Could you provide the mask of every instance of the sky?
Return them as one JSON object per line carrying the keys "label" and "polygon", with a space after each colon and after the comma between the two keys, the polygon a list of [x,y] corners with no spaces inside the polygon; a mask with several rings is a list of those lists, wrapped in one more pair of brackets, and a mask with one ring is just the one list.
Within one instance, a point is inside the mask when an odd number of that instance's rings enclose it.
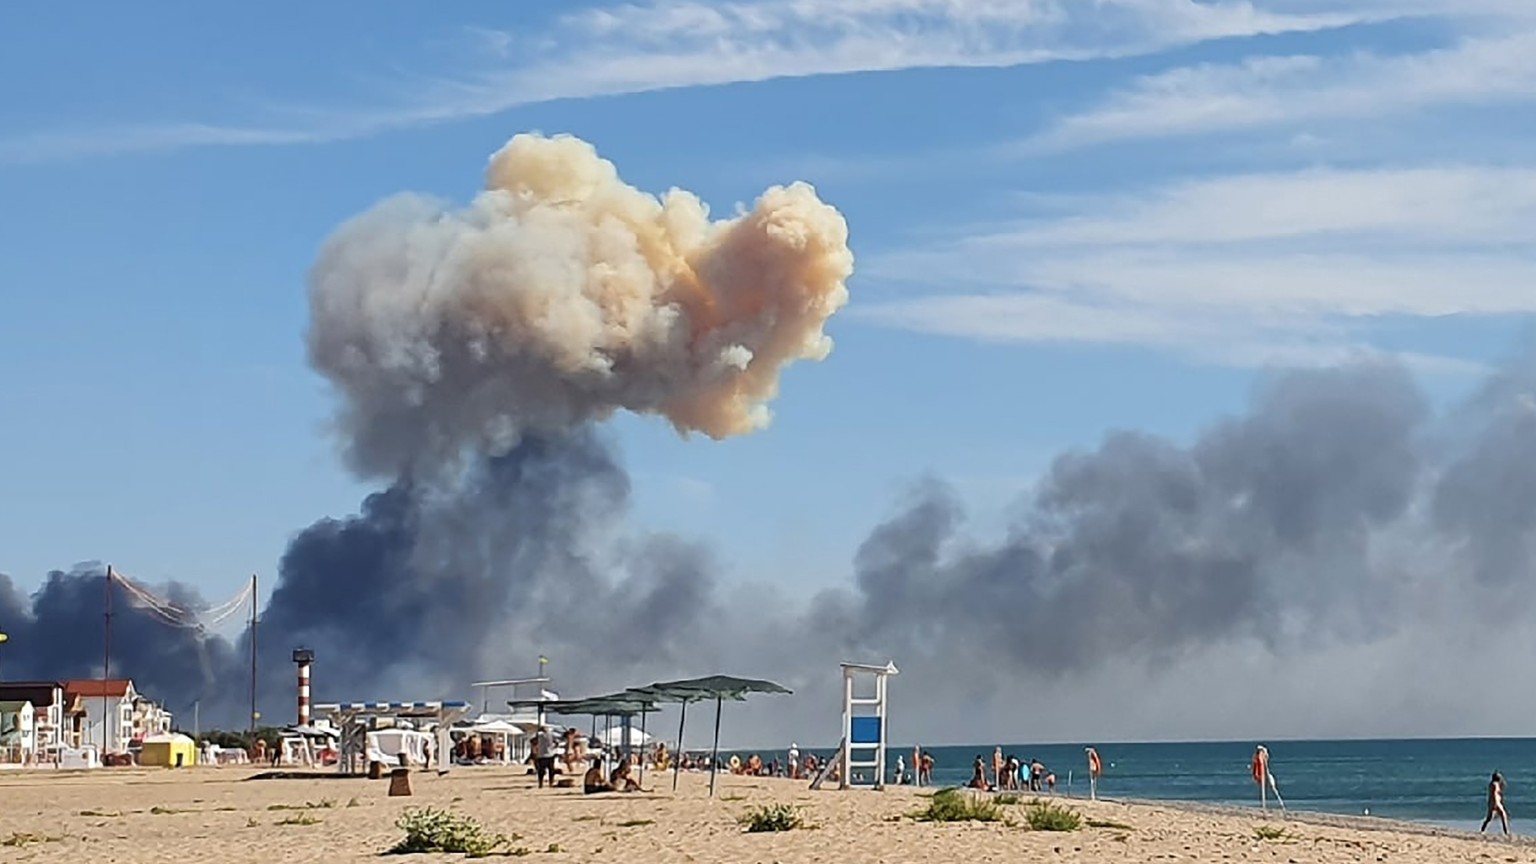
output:
{"label": "sky", "polygon": [[726,216],[774,185],[804,179],[846,217],[856,261],[848,305],[827,326],[836,346],[826,361],[789,368],[768,429],[726,441],[681,436],[654,417],[620,415],[606,425],[633,480],[632,523],[706,542],[731,585],[769,584],[799,602],[851,579],[859,545],[925,477],[952,483],[980,536],[1003,533],[1013,505],[1063,451],[1094,446],[1114,429],[1134,429],[1185,442],[1247,400],[1274,367],[1321,367],[1368,354],[1398,358],[1438,404],[1456,404],[1522,345],[1536,304],[1528,229],[1535,213],[1536,8],[1524,0],[1100,0],[750,0],[676,3],[376,3],[365,16],[342,6],[100,5],[89,17],[26,1],[0,7],[0,509],[0,568],[27,588],[79,561],[106,561],[144,582],[184,581],[215,602],[237,593],[252,572],[267,584],[289,539],[317,518],[348,515],[377,484],[347,472],[330,427],[335,398],[305,361],[306,279],[321,245],[341,221],[402,190],[464,203],[479,190],[487,158],[517,132],[572,133],[594,144],[630,184],[657,194],[682,186]]}

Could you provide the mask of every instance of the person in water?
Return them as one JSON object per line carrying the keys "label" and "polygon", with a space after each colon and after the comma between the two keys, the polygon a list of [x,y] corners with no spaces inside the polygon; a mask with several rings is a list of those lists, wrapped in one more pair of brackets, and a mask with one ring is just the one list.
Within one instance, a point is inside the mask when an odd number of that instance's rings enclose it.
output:
{"label": "person in water", "polygon": [[1504,792],[1505,784],[1501,774],[1495,771],[1488,785],[1487,813],[1480,829],[1480,833],[1484,832],[1496,814],[1501,822],[1504,835],[1509,835],[1509,821],[1504,802]]}

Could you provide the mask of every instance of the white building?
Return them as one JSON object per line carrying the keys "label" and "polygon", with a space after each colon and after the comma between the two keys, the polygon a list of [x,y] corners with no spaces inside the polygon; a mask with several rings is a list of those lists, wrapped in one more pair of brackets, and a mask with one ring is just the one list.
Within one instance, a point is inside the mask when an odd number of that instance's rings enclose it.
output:
{"label": "white building", "polygon": [[62,683],[50,681],[0,682],[0,702],[30,702],[34,712],[32,726],[35,751],[46,756],[61,743],[65,743],[69,708]]}
{"label": "white building", "polygon": [[0,762],[11,764],[29,764],[35,761],[37,744],[35,734],[36,710],[30,701],[0,701]]}
{"label": "white building", "polygon": [[126,753],[135,737],[134,722],[134,704],[138,696],[130,679],[88,679],[63,682],[66,701],[76,706],[80,714],[76,727],[78,738],[76,746],[96,745],[105,754]]}

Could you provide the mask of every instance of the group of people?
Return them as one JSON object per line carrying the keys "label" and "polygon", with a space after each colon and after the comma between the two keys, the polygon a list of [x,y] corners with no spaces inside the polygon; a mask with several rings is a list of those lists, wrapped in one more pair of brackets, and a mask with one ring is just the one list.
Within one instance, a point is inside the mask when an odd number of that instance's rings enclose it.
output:
{"label": "group of people", "polygon": [[1025,759],[1005,754],[1001,745],[995,749],[991,763],[991,780],[988,779],[987,766],[979,753],[973,761],[973,773],[968,788],[991,791],[1011,791],[1054,792],[1057,784],[1056,775],[1037,759]]}

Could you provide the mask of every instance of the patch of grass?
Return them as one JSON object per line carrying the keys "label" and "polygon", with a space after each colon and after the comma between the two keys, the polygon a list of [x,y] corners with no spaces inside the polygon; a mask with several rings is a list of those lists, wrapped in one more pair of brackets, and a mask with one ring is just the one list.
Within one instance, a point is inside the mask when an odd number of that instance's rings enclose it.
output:
{"label": "patch of grass", "polygon": [[994,795],[993,801],[1000,806],[1008,806],[1020,804],[1023,799],[1019,795],[1010,792],[1008,793],[1002,793]]}
{"label": "patch of grass", "polygon": [[149,813],[153,815],[174,815],[187,813],[200,812],[195,809],[176,809],[157,805],[150,808]]}
{"label": "patch of grass", "polygon": [[1055,803],[1035,801],[1027,810],[1026,820],[1031,830],[1044,831],[1068,832],[1079,830],[1082,825],[1082,817],[1075,811]]}
{"label": "patch of grass", "polygon": [[[406,833],[405,837],[387,852],[391,854],[405,854],[439,852],[463,854],[470,857],[486,857],[506,847],[510,841],[503,835],[488,832],[472,819],[442,810],[429,808],[408,810],[395,824]],[[519,854],[518,850],[512,850],[513,855]],[[525,849],[520,854],[529,854]]]}
{"label": "patch of grass", "polygon": [[1088,819],[1085,824],[1090,828],[1107,829],[1114,829],[1126,831],[1135,830],[1133,826],[1119,822],[1106,820]]}
{"label": "patch of grass", "polygon": [[654,824],[654,820],[646,819],[635,819],[617,823],[617,827],[625,828],[632,827],[640,827]]}
{"label": "patch of grass", "polygon": [[273,824],[281,826],[290,825],[303,825],[305,826],[319,824],[321,820],[307,812],[303,812],[292,816],[286,817]]}
{"label": "patch of grass", "polygon": [[1283,829],[1265,825],[1266,826],[1258,826],[1253,830],[1257,839],[1265,841],[1270,841],[1283,840],[1288,836],[1286,831]]}
{"label": "patch of grass", "polygon": [[947,788],[934,792],[926,808],[911,815],[919,821],[938,822],[961,822],[965,821],[998,822],[1005,821],[1002,809],[995,801],[988,798],[972,795],[957,788]]}
{"label": "patch of grass", "polygon": [[79,811],[78,815],[84,817],[93,817],[112,818],[119,817],[123,815],[120,811],[103,811],[90,809]]}
{"label": "patch of grass", "polygon": [[531,850],[525,847],[518,847],[510,850],[507,854],[513,857],[524,857],[532,854]]}
{"label": "patch of grass", "polygon": [[64,838],[41,834],[13,832],[7,837],[0,840],[0,846],[7,847],[22,847],[36,843],[43,843],[60,842]]}
{"label": "patch of grass", "polygon": [[803,817],[798,807],[786,804],[772,804],[749,809],[739,820],[748,833],[784,832],[804,827]]}

